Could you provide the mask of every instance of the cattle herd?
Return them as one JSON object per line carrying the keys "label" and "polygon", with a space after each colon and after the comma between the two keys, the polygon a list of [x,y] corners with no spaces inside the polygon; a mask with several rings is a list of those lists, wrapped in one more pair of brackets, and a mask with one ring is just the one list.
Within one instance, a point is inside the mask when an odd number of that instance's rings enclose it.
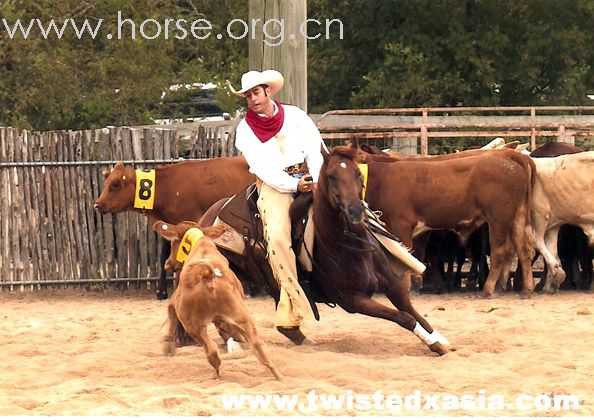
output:
{"label": "cattle herd", "polygon": [[[481,297],[490,297],[504,290],[517,289],[525,299],[537,290],[553,293],[562,288],[591,288],[592,256],[589,245],[594,239],[594,204],[590,194],[594,186],[594,154],[565,143],[549,143],[536,149],[530,154],[517,148],[479,149],[432,157],[403,156],[367,148],[361,149],[357,159],[368,166],[364,199],[372,210],[378,212],[387,229],[414,252],[428,267],[421,282],[411,282],[426,291],[477,290]],[[212,205],[245,190],[255,180],[242,156],[185,162],[157,168],[149,189],[138,192],[138,172],[119,163],[110,171],[106,171],[103,191],[93,206],[101,213],[142,212],[158,233],[171,240],[176,225],[182,222],[199,222]],[[193,270],[184,270],[170,304],[167,343],[173,342],[176,329],[180,322],[191,329],[196,340],[205,343],[208,359],[217,372],[220,361],[205,332],[206,323],[214,321],[225,340],[237,335],[240,341],[250,341],[260,361],[279,379],[280,374],[269,361],[242,303],[243,287],[228,265],[222,272],[206,260],[213,259],[220,261],[220,253],[209,241],[208,252],[199,255],[192,251]],[[181,233],[168,259],[167,267],[180,272],[181,266],[175,266],[177,257],[185,252],[186,258],[195,240]],[[204,303],[213,297],[213,282],[223,278],[225,286],[216,298],[226,301],[214,306],[227,308],[225,313],[208,312],[213,305]],[[534,282],[532,268],[538,254],[543,256],[544,268],[540,281]],[[231,265],[251,294],[258,290],[250,281],[250,275]],[[138,205],[138,194],[151,198],[150,205]],[[166,284],[160,283],[158,298],[167,297]],[[467,260],[471,263],[464,282],[461,270]],[[188,308],[201,315],[187,316]],[[516,260],[518,269],[512,272]]]}

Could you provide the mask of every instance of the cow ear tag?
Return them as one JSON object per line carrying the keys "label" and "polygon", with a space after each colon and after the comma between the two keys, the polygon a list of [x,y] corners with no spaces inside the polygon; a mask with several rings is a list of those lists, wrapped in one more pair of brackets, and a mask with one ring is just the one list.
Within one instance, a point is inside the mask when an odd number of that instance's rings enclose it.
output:
{"label": "cow ear tag", "polygon": [[192,228],[187,230],[181,240],[176,257],[176,260],[181,263],[184,263],[193,248],[197,242],[204,238],[204,235],[201,229],[197,228]]}

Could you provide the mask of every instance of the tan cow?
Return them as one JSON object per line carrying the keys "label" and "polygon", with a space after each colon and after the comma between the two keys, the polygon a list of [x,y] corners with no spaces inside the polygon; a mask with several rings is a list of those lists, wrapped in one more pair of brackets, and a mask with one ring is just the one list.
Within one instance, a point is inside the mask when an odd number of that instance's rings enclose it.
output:
{"label": "tan cow", "polygon": [[534,229],[535,248],[540,251],[547,265],[548,273],[543,291],[553,293],[558,290],[565,277],[557,251],[557,245],[559,230],[563,224],[571,224],[581,227],[592,245],[594,240],[594,152],[583,152],[574,154],[548,158],[534,158],[537,170],[536,182],[533,190],[532,201],[532,221]]}
{"label": "tan cow", "polygon": [[173,225],[159,221],[154,224],[153,228],[166,239],[172,242],[172,254],[167,265],[172,266],[171,258],[177,254],[177,263],[183,260],[183,267],[180,274],[178,287],[173,293],[168,306],[168,315],[166,331],[164,338],[164,350],[166,355],[173,355],[175,351],[174,336],[178,319],[188,334],[196,341],[203,344],[209,362],[215,370],[216,377],[220,378],[220,360],[217,344],[207,335],[207,326],[211,323],[232,333],[240,334],[246,338],[259,361],[270,369],[274,376],[280,380],[282,376],[269,359],[260,340],[254,324],[243,302],[244,298],[243,290],[240,282],[230,268],[227,260],[217,249],[212,239],[221,235],[225,227],[215,226],[201,229],[192,226],[191,222]]}

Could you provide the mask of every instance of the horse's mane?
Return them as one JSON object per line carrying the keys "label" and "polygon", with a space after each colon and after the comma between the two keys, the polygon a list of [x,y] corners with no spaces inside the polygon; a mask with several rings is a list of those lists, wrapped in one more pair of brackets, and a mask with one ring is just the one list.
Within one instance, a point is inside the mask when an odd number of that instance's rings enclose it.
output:
{"label": "horse's mane", "polygon": [[341,156],[353,160],[357,161],[361,160],[363,154],[361,150],[357,147],[353,147],[349,145],[347,146],[335,146],[331,151],[330,156]]}

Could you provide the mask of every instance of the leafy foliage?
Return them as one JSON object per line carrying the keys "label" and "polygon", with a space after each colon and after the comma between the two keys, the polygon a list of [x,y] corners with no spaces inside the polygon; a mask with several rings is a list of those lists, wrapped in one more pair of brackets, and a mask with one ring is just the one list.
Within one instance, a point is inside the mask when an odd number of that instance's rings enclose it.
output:
{"label": "leafy foliage", "polygon": [[593,50],[589,45],[594,33],[594,4],[589,1],[573,1],[531,0],[520,2],[509,0],[433,0],[361,2],[353,0],[339,3],[332,0],[313,0],[309,9],[320,18],[330,15],[343,19],[346,35],[344,39],[321,42],[313,41],[309,43],[310,73],[311,110],[323,111],[333,108],[366,107],[473,106],[508,105],[590,105],[586,95],[591,92],[594,79]]}
{"label": "leafy foliage", "polygon": [[[310,31],[324,31],[325,19],[341,19],[344,37],[339,39],[337,25],[331,26],[328,40],[324,35],[308,42],[308,77],[309,111],[320,112],[338,108],[371,107],[527,105],[591,105],[585,94],[594,93],[594,50],[590,45],[594,35],[594,2],[586,0],[457,0],[308,0],[308,16],[322,21],[322,26],[310,25]],[[24,23],[36,18],[47,24],[53,17],[58,28],[69,18],[80,24],[87,18],[92,27],[103,19],[100,35],[93,39],[88,33],[79,40],[71,29],[59,40],[55,35],[43,40],[37,27],[33,27],[29,39],[18,36],[11,40],[0,18],[0,124],[39,129],[74,129],[149,122],[163,93],[169,85],[199,82],[215,82],[221,87],[215,94],[224,111],[233,112],[240,104],[225,88],[228,80],[236,85],[248,64],[248,39],[217,38],[216,34],[225,32],[227,23],[237,18],[247,21],[249,2],[240,0],[107,0],[100,2],[89,0],[5,0],[0,2],[0,17],[12,25],[18,18]],[[130,39],[130,24],[122,25],[124,39],[118,39],[118,12],[138,25],[145,19],[155,19],[163,30],[166,19],[185,19],[187,29],[195,19],[208,19],[212,24],[212,35],[206,39],[175,39],[176,32],[150,40],[140,38]],[[155,22],[145,26],[145,33],[154,34]],[[115,37],[106,40],[107,32]]]}
{"label": "leafy foliage", "polygon": [[[60,29],[67,19],[74,19],[80,28],[86,18],[94,29],[99,19],[103,19],[98,36],[94,40],[88,32],[79,39],[69,26],[60,40],[54,33],[46,39],[42,37],[40,29],[34,24],[28,39],[18,35],[11,39],[2,27],[0,38],[0,104],[0,124],[43,130],[99,127],[107,125],[129,125],[150,122],[152,105],[159,102],[162,94],[171,84],[201,81],[221,81],[236,76],[247,59],[236,40],[218,40],[213,36],[201,41],[189,36],[182,40],[175,38],[174,34],[183,35],[178,31],[152,39],[144,39],[140,33],[140,23],[147,19],[157,20],[163,32],[166,19],[186,19],[188,31],[193,20],[204,18],[213,22],[213,35],[217,33],[217,22],[226,22],[232,9],[245,19],[248,7],[236,1],[200,1],[199,5],[188,1],[143,0],[132,2],[113,0],[103,2],[66,0],[33,2],[17,0],[0,4],[0,14],[12,28],[18,18],[25,27],[31,19],[39,19],[46,27],[52,18]],[[157,23],[147,23],[143,32],[150,37],[156,34]],[[135,23],[135,28],[129,23],[118,24],[118,11],[122,21],[129,19]],[[118,27],[123,39],[117,39]],[[112,36],[111,40],[105,38],[108,33]]]}

